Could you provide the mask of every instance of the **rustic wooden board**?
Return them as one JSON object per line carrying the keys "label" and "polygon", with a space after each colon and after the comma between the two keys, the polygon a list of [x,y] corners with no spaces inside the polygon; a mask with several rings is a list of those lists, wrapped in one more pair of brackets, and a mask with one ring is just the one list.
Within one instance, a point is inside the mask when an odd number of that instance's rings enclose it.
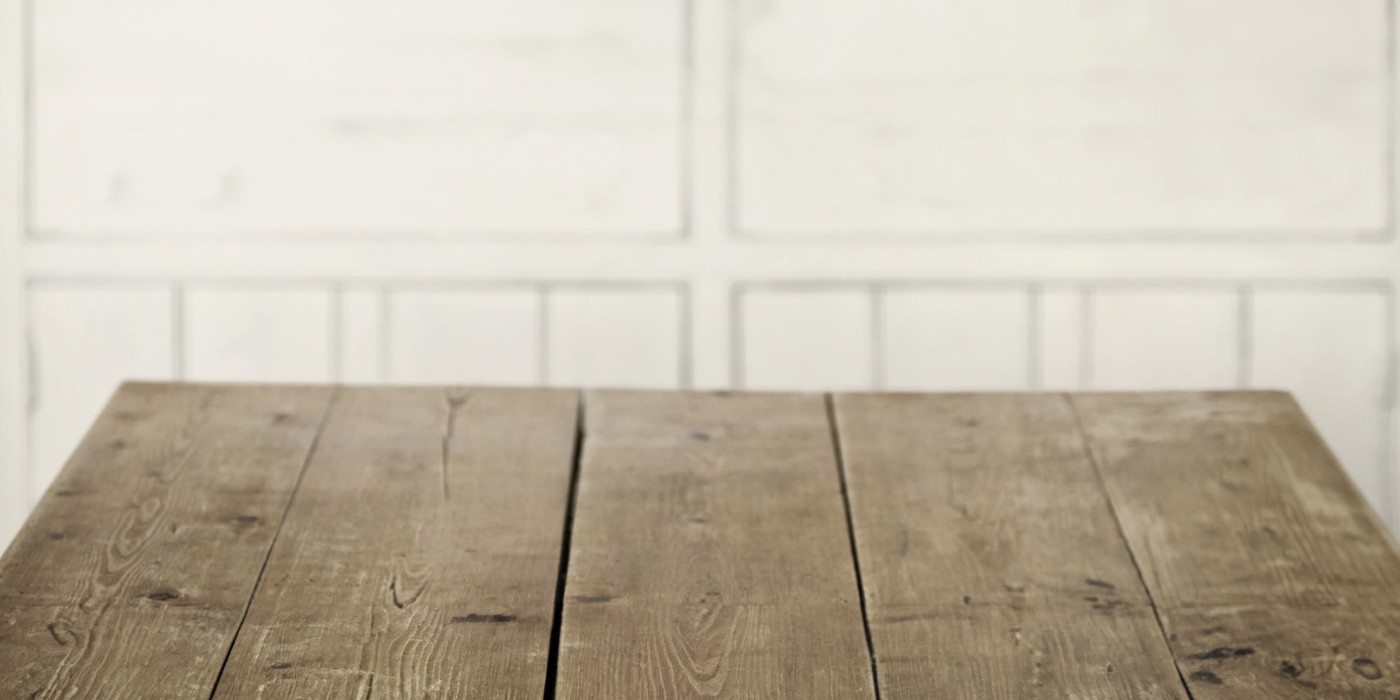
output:
{"label": "rustic wooden board", "polygon": [[1338,697],[1394,699],[1400,690],[1400,559],[1394,544],[1291,397],[1278,392],[1225,392],[1221,393],[1101,394],[1072,397],[1120,521],[1167,629],[1178,662],[1196,700],[1219,698]]}
{"label": "rustic wooden board", "polygon": [[588,394],[585,439],[563,613],[558,678],[559,698],[872,698],[874,691],[832,440],[823,399],[818,395],[624,392],[604,391]]}
{"label": "rustic wooden board", "polygon": [[539,698],[544,690],[578,419],[578,393],[554,390],[341,389],[229,660],[215,698],[401,697],[406,698]]}
{"label": "rustic wooden board", "polygon": [[0,562],[0,698],[208,698],[328,405],[329,389],[142,384],[122,386]]}
{"label": "rustic wooden board", "polygon": [[833,398],[882,696],[888,700],[931,697],[1024,698],[1186,698],[1180,678],[1066,401],[1059,395],[966,394],[962,395],[839,394]]}

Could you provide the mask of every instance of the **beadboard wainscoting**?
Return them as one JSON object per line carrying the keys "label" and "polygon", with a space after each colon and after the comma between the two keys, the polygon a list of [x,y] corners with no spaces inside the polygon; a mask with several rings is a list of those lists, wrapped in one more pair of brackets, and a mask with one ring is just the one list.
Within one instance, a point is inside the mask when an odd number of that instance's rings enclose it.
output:
{"label": "beadboard wainscoting", "polygon": [[1400,428],[1396,408],[1400,243],[1396,237],[1395,0],[1123,0],[882,0],[878,13],[855,0],[469,0],[246,0],[195,5],[173,1],[17,0],[0,4],[0,541],[8,541],[121,379],[853,390],[1129,390],[1250,387],[1291,389],[1391,529],[1400,523]]}

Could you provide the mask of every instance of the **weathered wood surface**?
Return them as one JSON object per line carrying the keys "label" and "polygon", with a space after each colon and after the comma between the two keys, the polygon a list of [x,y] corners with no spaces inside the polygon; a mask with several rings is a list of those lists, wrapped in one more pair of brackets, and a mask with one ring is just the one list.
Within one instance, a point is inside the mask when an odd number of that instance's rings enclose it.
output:
{"label": "weathered wood surface", "polygon": [[341,389],[276,546],[215,698],[540,698],[544,690],[578,415],[577,393],[553,390]]}
{"label": "weathered wood surface", "polygon": [[947,697],[1005,698],[1186,698],[1168,647],[1067,404],[1059,395],[968,394],[954,395],[843,394],[835,397],[834,406],[881,687],[884,699]]}
{"label": "weathered wood surface", "polygon": [[116,394],[0,562],[0,698],[208,698],[239,623],[327,406],[329,389],[126,384]]}
{"label": "weathered wood surface", "polygon": [[1391,700],[1400,696],[1400,559],[1391,540],[1300,409],[1288,394],[1269,392],[1078,395],[1072,398],[1122,525],[1194,698],[1373,698]]}
{"label": "weathered wood surface", "polygon": [[873,698],[920,698],[1400,699],[1400,554],[1291,397],[1269,392],[1049,395],[836,395],[606,391],[518,389],[263,387],[129,384],[117,394],[0,562],[0,698],[738,698]]}
{"label": "weathered wood surface", "polygon": [[558,693],[561,698],[872,698],[874,692],[832,438],[822,397],[813,395],[627,392],[590,392],[563,616]]}

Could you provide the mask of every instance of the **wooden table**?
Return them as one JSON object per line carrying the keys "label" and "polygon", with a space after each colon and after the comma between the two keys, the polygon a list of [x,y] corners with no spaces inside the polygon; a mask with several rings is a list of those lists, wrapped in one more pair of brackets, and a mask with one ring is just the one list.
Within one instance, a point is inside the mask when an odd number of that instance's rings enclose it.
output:
{"label": "wooden table", "polygon": [[1265,392],[1056,395],[779,394],[416,388],[354,388],[129,384],[120,389],[0,562],[0,698],[875,698],[962,698],[1400,698],[1400,559],[1392,542],[1289,395]]}

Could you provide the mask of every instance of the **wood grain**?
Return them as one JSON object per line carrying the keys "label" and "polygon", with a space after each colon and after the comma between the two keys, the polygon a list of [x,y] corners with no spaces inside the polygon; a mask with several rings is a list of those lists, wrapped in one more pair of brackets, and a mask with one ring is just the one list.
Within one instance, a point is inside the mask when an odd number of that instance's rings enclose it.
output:
{"label": "wood grain", "polygon": [[973,394],[838,394],[833,401],[883,698],[969,697],[986,698],[1186,698],[1172,658],[1065,400],[1055,395]]}
{"label": "wood grain", "polygon": [[1118,517],[1170,636],[1173,650],[1195,698],[1399,698],[1400,560],[1395,545],[1290,395],[1277,392],[1077,395],[1073,398]]}
{"label": "wood grain", "polygon": [[123,384],[0,562],[0,698],[173,698],[208,697],[327,407],[330,389],[144,384]]}
{"label": "wood grain", "polygon": [[356,388],[341,390],[230,657],[215,698],[470,698],[539,698],[544,688],[578,417],[578,393],[555,390]]}
{"label": "wood grain", "polygon": [[830,430],[822,397],[814,395],[599,391],[587,395],[586,430],[562,623],[558,696],[562,698],[872,698],[873,687]]}

